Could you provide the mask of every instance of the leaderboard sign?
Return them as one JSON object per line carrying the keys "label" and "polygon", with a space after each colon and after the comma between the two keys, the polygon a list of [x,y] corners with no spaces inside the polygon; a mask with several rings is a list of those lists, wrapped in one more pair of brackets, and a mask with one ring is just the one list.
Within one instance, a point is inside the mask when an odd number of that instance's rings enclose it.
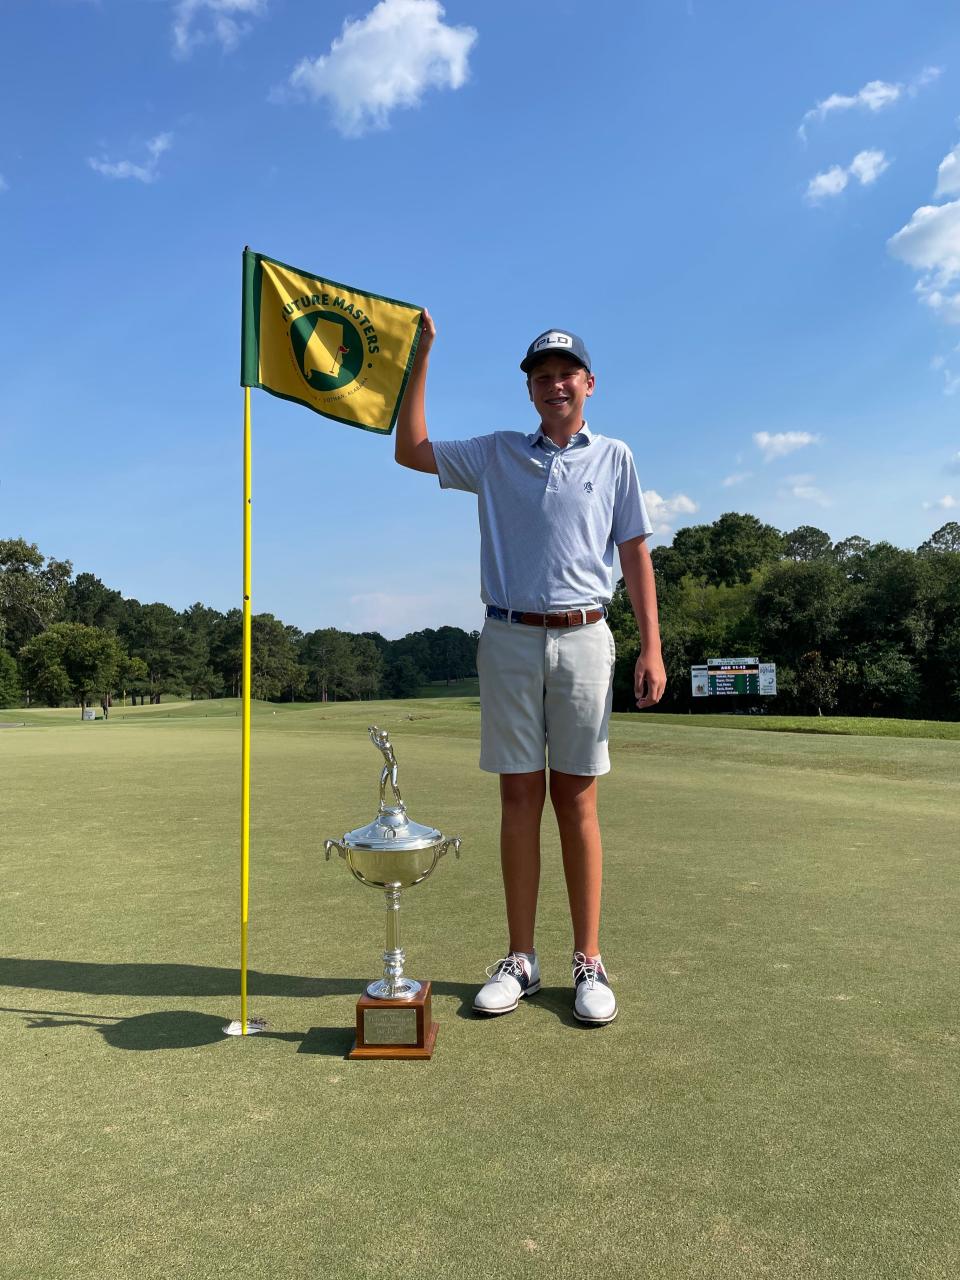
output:
{"label": "leaderboard sign", "polygon": [[754,657],[708,659],[706,664],[691,667],[692,696],[699,697],[733,695],[776,696],[776,666],[772,663],[763,663]]}

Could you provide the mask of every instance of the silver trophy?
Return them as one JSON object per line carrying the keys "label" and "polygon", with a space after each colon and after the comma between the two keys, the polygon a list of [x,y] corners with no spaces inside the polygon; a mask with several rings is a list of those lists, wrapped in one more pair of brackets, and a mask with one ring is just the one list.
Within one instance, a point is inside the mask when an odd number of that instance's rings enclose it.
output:
{"label": "silver trophy", "polygon": [[[429,1002],[429,983],[422,984],[404,975],[404,953],[400,944],[399,914],[401,890],[416,885],[432,874],[439,860],[451,846],[459,858],[460,837],[447,838],[439,830],[412,821],[408,815],[398,787],[398,764],[387,733],[376,726],[369,726],[370,739],[383,755],[384,763],[380,776],[378,814],[371,823],[347,833],[339,840],[325,840],[326,859],[336,849],[348,865],[354,877],[364,884],[384,891],[386,903],[386,948],[383,954],[383,977],[367,985],[365,996],[376,1002],[422,1002],[425,994]],[[363,1022],[358,1005],[358,1047],[370,1042],[370,1035],[363,1036]],[[384,1027],[389,1019],[381,1016],[376,1022]],[[430,1025],[428,1009],[426,1027],[420,1034],[427,1034]],[[398,1026],[406,1022],[395,1019]]]}

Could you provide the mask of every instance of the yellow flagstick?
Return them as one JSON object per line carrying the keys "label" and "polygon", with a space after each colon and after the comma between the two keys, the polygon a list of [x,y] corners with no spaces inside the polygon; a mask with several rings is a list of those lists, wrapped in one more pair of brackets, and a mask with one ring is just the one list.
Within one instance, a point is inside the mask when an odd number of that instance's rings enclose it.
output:
{"label": "yellow flagstick", "polygon": [[266,1023],[261,1019],[248,1019],[247,1000],[247,974],[249,894],[250,761],[251,663],[251,533],[252,524],[250,387],[244,387],[244,455],[243,476],[244,498],[243,541],[242,693],[241,774],[241,883],[240,906],[240,1019],[223,1028],[226,1034],[246,1036],[262,1030]]}

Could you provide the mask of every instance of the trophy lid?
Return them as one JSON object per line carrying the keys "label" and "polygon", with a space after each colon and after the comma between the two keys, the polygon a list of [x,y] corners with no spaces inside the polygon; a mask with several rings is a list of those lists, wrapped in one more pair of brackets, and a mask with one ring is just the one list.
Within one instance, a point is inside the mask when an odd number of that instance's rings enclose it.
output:
{"label": "trophy lid", "polygon": [[344,835],[342,844],[351,848],[401,853],[408,850],[418,850],[428,848],[442,842],[444,838],[440,831],[411,820],[403,808],[381,810],[373,821]]}

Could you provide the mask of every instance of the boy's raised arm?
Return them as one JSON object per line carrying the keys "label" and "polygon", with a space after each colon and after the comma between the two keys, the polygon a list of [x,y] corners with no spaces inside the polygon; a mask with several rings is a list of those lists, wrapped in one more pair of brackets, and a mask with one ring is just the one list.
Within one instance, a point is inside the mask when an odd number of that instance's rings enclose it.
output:
{"label": "boy's raised arm", "polygon": [[395,443],[395,458],[398,463],[408,468],[427,473],[437,474],[437,467],[432,446],[428,437],[425,413],[425,392],[429,356],[436,334],[436,327],[428,311],[423,309],[423,327],[417,351],[397,420]]}

